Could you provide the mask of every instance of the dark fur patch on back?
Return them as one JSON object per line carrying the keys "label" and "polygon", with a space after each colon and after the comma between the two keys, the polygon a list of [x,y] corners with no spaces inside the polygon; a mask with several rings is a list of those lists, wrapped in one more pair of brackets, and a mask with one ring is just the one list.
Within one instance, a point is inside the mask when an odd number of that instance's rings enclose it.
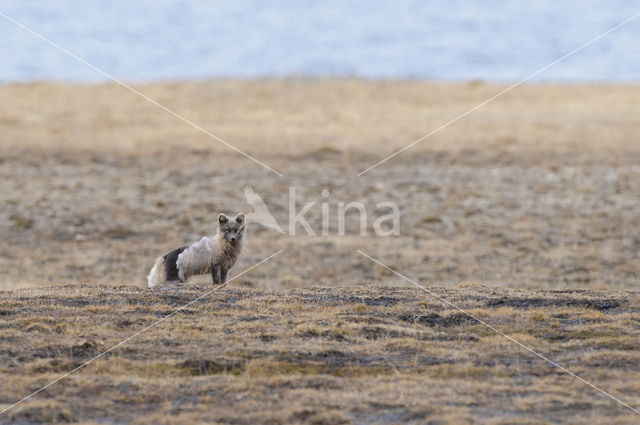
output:
{"label": "dark fur patch on back", "polygon": [[184,246],[174,250],[163,256],[164,260],[164,269],[166,276],[166,281],[171,282],[180,281],[178,274],[177,261],[179,254],[183,252],[188,246]]}

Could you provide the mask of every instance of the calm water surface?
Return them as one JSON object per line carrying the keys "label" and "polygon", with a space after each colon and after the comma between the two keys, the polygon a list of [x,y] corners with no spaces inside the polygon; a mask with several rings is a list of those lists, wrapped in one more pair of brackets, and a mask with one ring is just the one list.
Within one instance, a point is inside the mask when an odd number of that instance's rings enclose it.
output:
{"label": "calm water surface", "polygon": [[[444,80],[468,80],[513,81],[523,78],[640,11],[640,1],[581,1],[573,0],[499,1],[419,1],[409,0],[387,1],[212,1],[50,0],[46,1],[0,0],[0,11],[13,18],[116,77],[131,81],[224,77],[264,77],[290,75],[328,76],[357,76],[371,78],[414,78]],[[640,81],[640,22],[639,18],[536,77],[540,81]],[[39,79],[78,81],[101,81],[103,76],[0,17],[0,81],[21,81]]]}

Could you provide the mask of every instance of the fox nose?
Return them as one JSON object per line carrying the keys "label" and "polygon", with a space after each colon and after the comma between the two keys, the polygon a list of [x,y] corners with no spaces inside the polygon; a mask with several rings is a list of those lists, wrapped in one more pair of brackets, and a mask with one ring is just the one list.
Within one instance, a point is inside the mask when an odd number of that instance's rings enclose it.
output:
{"label": "fox nose", "polygon": [[235,242],[236,240],[235,236],[234,238],[233,236],[231,239],[232,242]]}

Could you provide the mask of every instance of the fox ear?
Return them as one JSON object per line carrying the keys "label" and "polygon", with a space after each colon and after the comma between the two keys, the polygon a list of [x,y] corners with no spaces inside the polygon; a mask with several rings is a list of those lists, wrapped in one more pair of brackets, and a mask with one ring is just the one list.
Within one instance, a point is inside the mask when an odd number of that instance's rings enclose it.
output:
{"label": "fox ear", "polygon": [[245,219],[245,216],[243,212],[242,212],[238,214],[235,219],[238,223],[243,223]]}
{"label": "fox ear", "polygon": [[220,215],[219,213],[218,219],[220,223],[226,223],[228,221],[228,217],[225,214],[221,213]]}

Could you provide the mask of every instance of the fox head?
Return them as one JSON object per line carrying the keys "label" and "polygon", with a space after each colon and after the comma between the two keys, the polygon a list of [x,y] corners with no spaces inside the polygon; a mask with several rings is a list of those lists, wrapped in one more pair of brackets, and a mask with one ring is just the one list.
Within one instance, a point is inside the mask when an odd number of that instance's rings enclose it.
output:
{"label": "fox head", "polygon": [[232,243],[237,243],[241,241],[245,231],[246,223],[245,216],[242,212],[234,217],[229,217],[222,213],[218,217],[218,231],[227,242]]}

